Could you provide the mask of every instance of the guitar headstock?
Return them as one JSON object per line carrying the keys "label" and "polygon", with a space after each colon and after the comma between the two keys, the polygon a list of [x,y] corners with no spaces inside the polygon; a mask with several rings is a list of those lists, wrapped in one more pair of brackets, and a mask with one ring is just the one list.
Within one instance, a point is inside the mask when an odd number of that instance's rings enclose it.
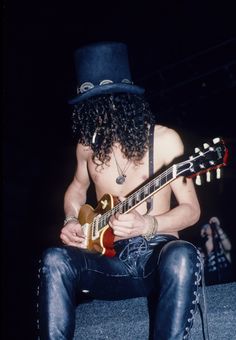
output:
{"label": "guitar headstock", "polygon": [[220,168],[227,164],[228,154],[228,150],[225,145],[224,141],[221,138],[217,137],[212,140],[212,142],[204,143],[202,148],[197,147],[194,154],[190,156],[188,161],[180,163],[177,167],[177,173],[181,173],[190,178],[196,177],[196,184],[199,185],[201,184],[200,177],[201,174],[206,173],[206,179],[209,183],[211,177],[210,172],[216,169],[216,178],[220,178]]}

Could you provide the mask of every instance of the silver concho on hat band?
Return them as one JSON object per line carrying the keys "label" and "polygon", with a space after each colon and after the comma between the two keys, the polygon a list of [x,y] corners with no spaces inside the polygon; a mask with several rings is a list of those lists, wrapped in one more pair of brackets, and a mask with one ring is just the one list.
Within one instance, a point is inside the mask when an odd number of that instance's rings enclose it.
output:
{"label": "silver concho on hat band", "polygon": [[85,82],[79,87],[77,87],[77,94],[86,92],[87,91],[93,89],[91,88],[95,88],[94,87],[93,83],[89,82]]}
{"label": "silver concho on hat band", "polygon": [[100,85],[104,85],[114,83],[112,80],[103,80],[98,84]]}
{"label": "silver concho on hat band", "polygon": [[133,82],[128,79],[124,78],[126,79],[124,79],[120,82],[128,84],[133,84]]}
{"label": "silver concho on hat band", "polygon": [[[96,86],[93,83],[89,82],[85,82],[79,87],[77,87],[77,94],[83,93],[88,91],[89,90],[90,90]],[[103,80],[98,84],[101,86],[114,83],[112,80],[106,79],[104,80]],[[132,84],[134,83],[128,79],[123,79],[121,82],[121,83]]]}

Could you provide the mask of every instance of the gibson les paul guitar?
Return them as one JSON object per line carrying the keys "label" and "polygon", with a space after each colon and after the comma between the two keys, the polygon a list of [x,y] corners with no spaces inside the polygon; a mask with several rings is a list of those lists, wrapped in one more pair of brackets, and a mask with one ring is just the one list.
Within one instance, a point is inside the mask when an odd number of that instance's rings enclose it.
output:
{"label": "gibson les paul guitar", "polygon": [[207,181],[209,181],[209,172],[216,168],[217,175],[215,176],[219,178],[219,171],[221,166],[226,166],[228,151],[222,139],[218,138],[214,138],[211,144],[203,143],[203,149],[195,148],[195,153],[186,160],[171,166],[163,172],[147,182],[147,183],[131,194],[122,202],[118,201],[109,194],[105,194],[100,200],[96,208],[92,208],[90,205],[86,204],[81,207],[79,214],[78,219],[83,229],[85,236],[85,247],[92,252],[98,252],[104,255],[112,257],[116,254],[113,246],[114,240],[112,229],[108,224],[109,218],[117,212],[124,214],[129,212],[145,201],[179,176],[183,176],[191,178],[206,173],[207,177]]}

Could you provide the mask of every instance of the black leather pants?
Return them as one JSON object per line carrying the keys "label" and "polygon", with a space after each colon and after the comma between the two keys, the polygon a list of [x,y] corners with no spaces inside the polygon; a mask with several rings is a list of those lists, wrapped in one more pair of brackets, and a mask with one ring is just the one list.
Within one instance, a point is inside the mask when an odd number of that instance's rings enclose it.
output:
{"label": "black leather pants", "polygon": [[39,302],[39,316],[40,339],[45,340],[58,340],[73,339],[75,324],[75,311],[81,291],[96,299],[115,300],[143,296],[148,297],[151,316],[150,338],[160,340],[187,339],[191,326],[198,296],[197,290],[200,279],[200,260],[197,250],[191,243],[180,240],[172,236],[158,235],[148,243],[143,237],[137,237],[127,240],[119,241],[115,244],[117,255],[112,258],[95,254],[73,247],[65,246],[46,250],[42,259],[42,266],[40,271]]}

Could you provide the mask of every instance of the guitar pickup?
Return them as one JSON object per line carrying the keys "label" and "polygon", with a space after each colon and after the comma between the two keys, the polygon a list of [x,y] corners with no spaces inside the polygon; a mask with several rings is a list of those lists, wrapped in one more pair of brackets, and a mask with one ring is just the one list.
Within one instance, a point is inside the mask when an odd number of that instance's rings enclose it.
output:
{"label": "guitar pickup", "polygon": [[89,236],[90,225],[89,223],[85,223],[85,224],[81,226],[85,237],[84,243],[86,247],[88,246]]}

